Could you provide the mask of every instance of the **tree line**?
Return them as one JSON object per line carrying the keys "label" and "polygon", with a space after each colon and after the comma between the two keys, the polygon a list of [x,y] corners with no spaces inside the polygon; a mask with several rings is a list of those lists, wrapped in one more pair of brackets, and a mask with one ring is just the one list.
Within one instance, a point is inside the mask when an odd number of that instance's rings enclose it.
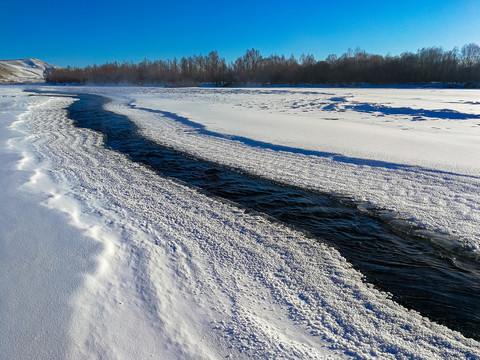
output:
{"label": "tree line", "polygon": [[257,49],[248,49],[244,55],[229,63],[214,50],[206,56],[196,56],[184,57],[180,59],[151,61],[146,59],[139,63],[127,62],[88,66],[84,68],[55,68],[45,72],[44,76],[47,83],[112,84],[162,84],[180,86],[191,86],[209,83],[217,86],[240,85],[251,83],[267,85],[286,84],[315,84],[342,85],[368,83],[377,85],[392,84],[415,84],[437,82],[448,84],[461,84],[474,87],[480,83],[480,46],[472,43],[464,46],[460,49],[456,48],[446,51],[439,47],[422,48],[415,53],[405,52],[397,56],[386,56],[370,54],[361,49],[349,50],[340,56],[330,55],[324,60],[317,61],[312,54],[303,55],[297,60],[293,55],[289,57],[274,55],[263,57]]}

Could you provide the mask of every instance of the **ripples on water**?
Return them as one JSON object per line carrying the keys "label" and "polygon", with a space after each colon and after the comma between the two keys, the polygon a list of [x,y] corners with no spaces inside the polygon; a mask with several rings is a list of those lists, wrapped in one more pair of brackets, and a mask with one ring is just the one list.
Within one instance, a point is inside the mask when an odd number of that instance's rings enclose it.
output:
{"label": "ripples on water", "polygon": [[334,247],[357,269],[363,273],[366,280],[382,290],[391,293],[394,300],[407,307],[415,310],[435,321],[461,332],[466,336],[480,340],[480,263],[459,251],[435,245],[446,237],[430,233],[423,233],[400,222],[387,221],[381,210],[365,209],[361,212],[358,206],[346,199],[276,184],[206,162],[155,144],[139,135],[136,126],[126,117],[106,111],[102,108],[109,100],[100,96],[88,95],[78,95],[79,101],[74,102],[68,109],[71,119],[75,120],[76,126],[92,129],[103,133],[105,137],[105,146],[129,156],[132,161],[146,164],[162,175],[178,179],[187,184],[201,189],[205,193],[233,201],[242,207],[263,213],[277,220],[301,230],[313,237]]}

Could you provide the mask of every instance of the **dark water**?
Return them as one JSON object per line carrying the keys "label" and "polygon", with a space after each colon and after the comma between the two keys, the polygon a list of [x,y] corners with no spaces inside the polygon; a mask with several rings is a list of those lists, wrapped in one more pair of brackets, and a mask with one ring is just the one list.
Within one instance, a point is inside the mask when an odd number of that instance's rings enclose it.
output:
{"label": "dark water", "polygon": [[467,252],[449,245],[454,243],[447,236],[420,231],[401,222],[388,220],[388,212],[359,206],[346,199],[336,198],[332,195],[315,193],[273,183],[246,175],[205,161],[199,160],[153,143],[140,136],[135,125],[128,118],[104,110],[103,105],[109,101],[105,98],[91,95],[78,95],[79,99],[68,108],[71,118],[76,121],[76,126],[92,129],[103,133],[105,137],[105,146],[130,156],[131,160],[148,165],[162,175],[178,179],[187,184],[202,189],[205,193],[230,200],[245,208],[264,213],[270,217],[304,231],[310,236],[335,247],[353,266],[364,274],[366,280],[382,290],[391,293],[394,300],[407,307],[415,310],[435,321],[461,332],[466,336],[480,340],[480,263]]}

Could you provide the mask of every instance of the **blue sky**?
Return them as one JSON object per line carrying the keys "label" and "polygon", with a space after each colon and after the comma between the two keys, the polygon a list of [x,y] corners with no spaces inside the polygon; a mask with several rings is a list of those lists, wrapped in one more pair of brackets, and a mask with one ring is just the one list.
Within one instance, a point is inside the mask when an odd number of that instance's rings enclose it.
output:
{"label": "blue sky", "polygon": [[480,44],[480,0],[446,0],[424,1],[419,0],[311,1],[278,0],[274,1],[203,1],[105,0],[89,0],[74,2],[54,0],[47,2],[29,0],[3,1],[0,22],[0,59],[35,57],[59,66],[83,66],[123,60],[138,62],[145,58],[153,60],[194,55],[205,55],[215,49],[229,61],[243,55],[246,49],[256,48],[265,56],[273,54],[295,55],[312,54],[320,61],[332,53],[340,55],[350,49],[361,48],[370,53],[396,55],[406,51],[414,52],[423,47],[439,46],[449,50],[472,42]]}

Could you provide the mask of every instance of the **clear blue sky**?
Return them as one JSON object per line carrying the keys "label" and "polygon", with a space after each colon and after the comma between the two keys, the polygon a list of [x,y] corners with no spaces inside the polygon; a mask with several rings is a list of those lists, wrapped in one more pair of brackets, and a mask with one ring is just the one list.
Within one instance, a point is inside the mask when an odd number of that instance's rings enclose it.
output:
{"label": "clear blue sky", "polygon": [[83,66],[123,60],[138,62],[145,58],[152,60],[194,55],[205,55],[215,49],[229,61],[243,55],[246,49],[257,48],[264,56],[279,54],[300,56],[309,53],[321,61],[330,53],[340,55],[350,49],[361,48],[370,53],[396,55],[406,51],[414,52],[423,47],[440,46],[447,50],[473,42],[480,45],[480,0],[375,0],[353,1],[349,0],[309,1],[278,0],[274,1],[249,0],[221,1],[106,0],[64,1],[13,0],[2,2],[0,24],[0,59],[35,57],[59,66]]}

